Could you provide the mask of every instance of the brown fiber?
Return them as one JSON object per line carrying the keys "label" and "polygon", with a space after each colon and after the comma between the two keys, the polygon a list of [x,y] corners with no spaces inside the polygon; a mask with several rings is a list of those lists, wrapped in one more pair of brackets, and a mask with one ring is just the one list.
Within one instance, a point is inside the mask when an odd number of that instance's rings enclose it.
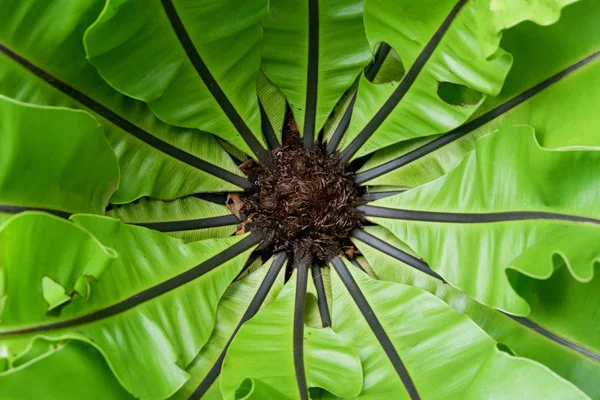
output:
{"label": "brown fiber", "polygon": [[260,231],[266,237],[260,249],[271,251],[287,250],[293,257],[295,266],[307,266],[315,262],[327,262],[342,251],[342,246],[347,244],[347,238],[351,230],[361,225],[362,216],[354,208],[365,202],[360,199],[358,188],[353,182],[353,173],[348,170],[337,154],[329,156],[322,145],[317,145],[311,148],[303,148],[286,138],[288,145],[272,150],[270,161],[263,166],[251,160],[245,163],[240,167],[258,187],[256,191],[242,198],[245,203],[242,211],[248,215],[248,221],[245,226],[245,230]]}

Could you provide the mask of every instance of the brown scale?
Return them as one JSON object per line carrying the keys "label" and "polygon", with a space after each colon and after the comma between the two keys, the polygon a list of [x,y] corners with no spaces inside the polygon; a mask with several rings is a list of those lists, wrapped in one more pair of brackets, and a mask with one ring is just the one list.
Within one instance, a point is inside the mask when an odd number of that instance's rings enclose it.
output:
{"label": "brown scale", "polygon": [[304,148],[298,145],[298,141],[290,139],[289,131],[294,131],[288,126],[288,136],[283,138],[285,145],[272,151],[270,161],[262,165],[251,160],[243,164],[241,168],[257,186],[258,190],[242,197],[244,204],[242,211],[248,215],[248,221],[245,225],[246,230],[261,232],[265,238],[259,250],[274,251],[286,250],[293,256],[294,266],[308,266],[315,262],[327,262],[342,251],[348,244],[347,236],[352,229],[361,226],[362,216],[354,207],[364,203],[359,194],[359,189],[353,180],[353,174],[340,159],[338,154],[327,155],[323,145],[316,145],[311,148]]}

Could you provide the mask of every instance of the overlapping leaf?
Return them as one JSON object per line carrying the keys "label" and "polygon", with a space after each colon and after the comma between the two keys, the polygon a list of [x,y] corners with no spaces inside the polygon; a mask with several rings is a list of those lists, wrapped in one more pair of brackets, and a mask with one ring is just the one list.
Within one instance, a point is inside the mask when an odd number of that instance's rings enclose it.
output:
{"label": "overlapping leaf", "polygon": [[525,357],[544,364],[558,374],[576,385],[592,398],[600,397],[600,388],[591,377],[600,374],[600,353],[597,349],[597,326],[594,322],[597,314],[595,295],[598,289],[597,279],[589,283],[576,282],[564,267],[555,272],[549,280],[541,281],[529,279],[533,285],[516,291],[525,296],[533,311],[525,320],[518,320],[491,308],[484,306],[450,285],[417,269],[420,261],[414,252],[390,232],[382,227],[367,227],[364,231],[375,238],[371,241],[353,240],[369,263],[363,263],[377,279],[401,283],[423,289],[437,296],[460,313],[465,314],[498,342],[520,357]]}
{"label": "overlapping leaf", "polygon": [[600,257],[600,248],[593,244],[600,231],[600,192],[597,188],[600,183],[600,151],[589,148],[560,149],[550,150],[540,147],[531,127],[523,126],[503,130],[478,140],[476,149],[452,172],[428,184],[399,195],[372,202],[375,208],[366,211],[377,223],[389,229],[427,261],[429,265],[449,282],[484,304],[518,315],[528,315],[530,306],[512,289],[506,274],[509,267],[536,279],[548,279],[554,271],[554,256],[564,260],[574,277],[581,282],[588,282],[593,278],[595,265]]}
{"label": "overlapping leaf", "polygon": [[[296,271],[275,301],[265,307],[253,318],[242,327],[236,336],[227,354],[222,371],[221,390],[225,399],[256,399],[271,398],[276,392],[279,399],[307,399],[308,388],[323,388],[335,396],[346,398],[356,397],[360,392],[362,384],[362,372],[360,362],[354,349],[348,346],[329,328],[316,329],[304,326],[305,293],[306,283],[297,285],[302,279]],[[264,338],[259,342],[255,341],[258,336]],[[298,318],[302,328],[298,330]]]}
{"label": "overlapping leaf", "polygon": [[170,234],[172,236],[184,239],[187,242],[212,238],[226,237],[231,235],[235,232],[240,221],[230,211],[224,204],[217,204],[195,197],[188,197],[167,202],[144,198],[137,202],[115,207],[107,212],[107,216],[116,218],[126,223],[138,225]]}
{"label": "overlapping leaf", "polygon": [[277,296],[283,287],[284,281],[284,272],[283,265],[286,257],[283,258],[269,261],[247,276],[240,280],[235,282],[228,288],[220,302],[217,312],[215,328],[207,344],[188,367],[191,377],[184,387],[175,395],[174,399],[220,398],[219,377],[225,353],[231,341],[242,323],[261,307],[272,302]]}
{"label": "overlapping leaf", "polygon": [[[73,216],[76,224],[41,214],[22,214],[4,225],[0,235],[0,264],[4,266],[3,281],[3,309],[0,339],[3,357],[13,361],[28,355],[30,340],[40,337],[57,340],[71,339],[89,342],[101,352],[124,387],[136,397],[151,398],[166,398],[182,386],[189,376],[185,369],[210,336],[219,299],[242,267],[255,239],[235,237],[202,241],[187,245],[169,236],[142,228],[129,226],[105,217]],[[57,317],[47,313],[49,306],[41,282],[45,275],[64,288],[65,295],[71,293],[73,287],[79,296],[72,295]],[[106,250],[89,232],[118,253],[118,257],[106,269]],[[26,252],[35,243],[37,252]],[[153,382],[152,387],[147,384],[148,378]]]}
{"label": "overlapping leaf", "polygon": [[[493,18],[488,1],[406,1],[368,0],[365,7],[365,24],[368,38],[372,48],[381,41],[387,43],[396,50],[407,72],[399,83],[380,85],[369,82],[365,76],[361,77],[352,119],[342,146],[344,159],[362,156],[389,145],[405,140],[432,135],[450,130],[466,121],[477,108],[485,95],[495,95],[499,93],[512,61],[511,56],[499,48],[500,35],[489,28],[489,21]],[[451,104],[441,98],[439,92],[442,84],[448,86],[450,92],[460,99],[458,103]],[[474,102],[460,95],[465,92],[473,94]]]}
{"label": "overlapping leaf", "polygon": [[593,105],[599,101],[597,87],[600,78],[600,34],[594,23],[586,23],[600,18],[600,3],[593,1],[582,1],[564,9],[560,21],[553,25],[541,27],[529,22],[521,24],[504,32],[501,46],[514,56],[514,64],[499,96],[487,98],[468,123],[442,135],[408,141],[377,151],[358,172],[357,181],[362,184],[375,185],[393,185],[405,188],[412,188],[433,180],[455,168],[469,151],[474,148],[476,139],[501,127],[527,123],[535,127],[540,142],[547,147],[555,147],[581,145],[600,145],[600,136],[596,130],[598,115]]}
{"label": "overlapping leaf", "polygon": [[97,121],[86,112],[59,108],[33,106],[16,101],[0,95],[0,179],[0,223],[8,218],[12,213],[34,208],[47,210],[63,216],[78,212],[103,214],[110,197],[119,185],[119,168],[116,158]]}
{"label": "overlapping leaf", "polygon": [[365,375],[364,387],[359,399],[384,399],[393,393],[396,399],[432,399],[449,398],[476,399],[498,397],[531,398],[582,399],[588,398],[579,389],[542,366],[530,360],[513,357],[497,349],[496,343],[464,315],[458,313],[439,299],[421,289],[401,284],[374,280],[357,269],[337,259],[333,262],[337,273],[332,278],[334,298],[333,314],[335,331],[358,349]]}
{"label": "overlapping leaf", "polygon": [[306,137],[305,142],[309,145],[313,143],[337,103],[368,62],[371,56],[365,34],[362,16],[364,0],[311,0],[304,2],[297,2],[282,0],[270,1],[270,13],[262,23],[265,30],[262,67],[265,73],[284,93],[290,105],[301,136]]}
{"label": "overlapping leaf", "polygon": [[214,3],[198,3],[192,0],[165,0],[161,2],[140,0],[109,0],[99,18],[86,33],[85,42],[88,59],[108,82],[123,93],[146,102],[158,117],[173,125],[201,129],[221,137],[250,155],[265,158],[265,143],[260,130],[260,115],[256,93],[256,78],[260,63],[262,32],[258,22],[267,14],[267,0],[254,0],[241,3],[233,0]]}
{"label": "overlapping leaf", "polygon": [[561,16],[561,8],[580,0],[491,0],[490,7],[493,12],[493,23],[497,29],[502,29],[511,27],[523,21],[530,20],[541,25],[549,25],[558,21]]}
{"label": "overlapping leaf", "polygon": [[69,400],[92,399],[96,398],[126,400],[134,400],[132,396],[122,388],[100,354],[91,346],[82,342],[72,341],[70,342],[50,345],[51,350],[28,362],[7,371],[0,372],[0,384],[2,396],[8,399],[39,399],[43,398]]}
{"label": "overlapping leaf", "polygon": [[118,203],[126,203],[145,195],[163,199],[172,199],[199,192],[232,191],[249,185],[235,165],[221,149],[211,136],[196,130],[175,128],[158,120],[142,102],[135,101],[120,94],[102,80],[92,65],[87,61],[82,41],[84,33],[102,10],[104,0],[60,0],[40,3],[34,0],[0,0],[0,7],[3,11],[0,19],[0,93],[28,103],[85,109],[93,113],[103,125],[107,137],[118,156],[121,173],[121,186],[110,201]]}
{"label": "overlapping leaf", "polygon": [[[565,259],[562,255],[553,257],[555,271],[548,280],[539,280],[521,275],[511,276],[511,282],[517,293],[527,301],[531,308],[528,319],[582,348],[582,353],[587,354],[596,361],[600,361],[600,327],[593,322],[598,318],[600,307],[597,294],[600,289],[600,256],[595,259],[595,276],[588,282],[583,282],[573,277],[567,264],[590,263],[590,252],[583,249],[598,247],[600,240],[600,235],[596,234],[577,241],[569,238],[568,246],[572,247],[577,243],[577,251],[568,252],[570,259]],[[550,258],[542,259],[536,258],[536,262],[551,264]],[[527,249],[526,254],[531,256],[535,252],[540,254],[538,249]],[[516,264],[524,261],[521,256],[515,261],[515,265],[530,265],[531,261],[527,264]],[[551,243],[547,244],[550,248],[554,247],[561,248],[564,242],[558,245]]]}

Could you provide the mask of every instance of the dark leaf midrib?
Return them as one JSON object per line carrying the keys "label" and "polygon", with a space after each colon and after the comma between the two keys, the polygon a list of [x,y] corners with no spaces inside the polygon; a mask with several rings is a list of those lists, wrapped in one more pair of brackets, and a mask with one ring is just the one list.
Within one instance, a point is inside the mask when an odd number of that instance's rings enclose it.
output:
{"label": "dark leaf midrib", "polygon": [[346,148],[341,153],[341,160],[348,162],[352,157],[366,142],[387,118],[408,92],[443,38],[453,21],[467,2],[467,0],[459,0],[455,5],[426,45],[390,97]]}
{"label": "dark leaf midrib", "polygon": [[316,123],[316,114],[318,90],[319,47],[319,7],[318,0],[308,0],[308,41],[307,92],[305,107],[304,129],[303,136],[303,143],[305,147],[311,147],[314,143]]}
{"label": "dark leaf midrib", "polygon": [[378,177],[409,164],[453,142],[474,131],[482,126],[503,115],[522,103],[528,100],[577,70],[593,61],[600,58],[600,50],[562,70],[556,74],[496,107],[465,124],[413,150],[394,159],[372,168],[356,174],[355,181],[358,184],[363,184]]}
{"label": "dark leaf midrib", "polygon": [[404,192],[407,190],[391,190],[387,191],[383,191],[370,193],[368,192],[362,195],[362,199],[363,199],[370,202],[370,201],[374,201],[380,199],[393,196]]}
{"label": "dark leaf midrib", "polygon": [[228,215],[198,219],[176,221],[156,222],[135,222],[130,224],[144,227],[162,232],[171,232],[186,231],[219,227],[238,224],[245,219],[245,215],[240,214],[241,220],[240,220],[234,215]]}
{"label": "dark leaf midrib", "polygon": [[220,265],[236,257],[260,242],[262,237],[254,232],[249,235],[227,249],[194,267],[178,275],[156,285],[142,291],[128,298],[107,307],[82,316],[67,320],[46,324],[10,330],[0,331],[0,337],[43,332],[73,327],[91,323],[117,315],[155,298],[178,288],[196,279],[209,272]]}
{"label": "dark leaf midrib", "polygon": [[322,326],[325,327],[330,327],[332,324],[323,280],[322,275],[322,268],[317,265],[313,265],[311,269],[312,274],[317,293],[318,306],[321,318]]}
{"label": "dark leaf midrib", "polygon": [[[374,248],[405,264],[429,275],[445,283],[446,281],[438,274],[431,270],[428,264],[368,233],[364,231],[362,235],[356,233],[357,231],[353,231],[353,236]],[[548,339],[589,357],[600,362],[600,355],[593,352],[567,340],[543,328],[526,318],[514,316],[491,308],[488,309],[501,313],[509,317],[519,323],[523,326],[534,331]]]}
{"label": "dark leaf midrib", "polygon": [[416,400],[421,399],[410,375],[394,346],[367,300],[341,259],[337,257],[331,261],[331,263],[356,304],[368,325],[378,341],[402,382],[411,399]]}
{"label": "dark leaf midrib", "polygon": [[196,194],[193,194],[192,196],[205,201],[210,202],[215,204],[224,205],[226,204],[227,194],[225,193],[200,193]]}
{"label": "dark leaf midrib", "polygon": [[368,81],[373,81],[379,72],[384,62],[389,54],[391,50],[391,46],[384,42],[382,42],[373,62],[371,66],[365,72],[365,76]]}
{"label": "dark leaf midrib", "polygon": [[600,355],[593,352],[580,346],[561,337],[555,334],[536,324],[527,318],[511,315],[507,313],[499,311],[504,315],[512,319],[527,328],[534,331],[543,336],[562,345],[585,355],[599,362],[600,362]]}
{"label": "dark leaf midrib", "polygon": [[[354,105],[357,97],[357,93],[355,93],[340,120],[327,144],[326,149],[329,155],[330,154],[334,153],[339,145],[350,123]],[[372,77],[371,80],[376,76],[391,50],[391,47],[386,43],[382,43],[372,64],[365,73],[367,78]]]}
{"label": "dark leaf midrib", "polygon": [[363,272],[367,273],[367,272],[364,268],[358,261],[356,258],[348,258],[348,261],[355,267]]}
{"label": "dark leaf midrib", "polygon": [[262,103],[259,99],[259,105],[261,117],[261,126],[263,134],[266,140],[270,150],[273,150],[281,145],[275,133],[275,130],[270,121]]}
{"label": "dark leaf midrib", "polygon": [[15,214],[31,211],[45,212],[65,219],[69,219],[72,214],[68,212],[60,210],[45,208],[41,207],[23,206],[17,206],[4,204],[0,204],[0,212]]}
{"label": "dark leaf midrib", "polygon": [[177,160],[244,189],[250,189],[254,186],[246,179],[225,169],[201,159],[170,144],[160,139],[127,120],[103,105],[71,86],[55,77],[37,66],[28,60],[0,43],[0,53],[4,54],[18,64],[42,80],[80,104],[144,143],[157,150]]}
{"label": "dark leaf midrib", "polygon": [[224,113],[231,122],[250,149],[260,162],[268,160],[268,153],[258,140],[226,95],[204,62],[196,48],[177,12],[172,0],[161,0],[162,6],[175,33],[182,47],[191,63],[209,91]]}
{"label": "dark leaf midrib", "polygon": [[258,312],[281,270],[286,260],[286,253],[277,253],[266,275],[242,317],[221,353],[205,377],[193,393],[189,397],[190,400],[196,400],[201,398],[210,388],[220,374],[222,365],[228,349],[236,335],[244,323],[251,319]]}
{"label": "dark leaf midrib", "polygon": [[297,267],[296,293],[294,301],[293,330],[293,358],[295,374],[299,392],[300,400],[309,400],[308,393],[304,360],[304,318],[306,301],[306,297],[308,273],[308,265],[301,265]]}
{"label": "dark leaf midrib", "polygon": [[384,218],[424,222],[453,223],[490,223],[516,221],[539,220],[564,221],[570,222],[585,223],[600,225],[600,219],[566,214],[547,212],[525,211],[496,212],[492,213],[458,213],[442,212],[422,211],[388,208],[384,207],[363,205],[356,208],[367,216]]}
{"label": "dark leaf midrib", "polygon": [[395,247],[362,229],[354,229],[351,233],[352,237],[363,242],[387,255],[388,255],[410,266],[439,280],[444,281],[442,277],[430,268],[429,265],[422,260],[417,258],[410,254]]}

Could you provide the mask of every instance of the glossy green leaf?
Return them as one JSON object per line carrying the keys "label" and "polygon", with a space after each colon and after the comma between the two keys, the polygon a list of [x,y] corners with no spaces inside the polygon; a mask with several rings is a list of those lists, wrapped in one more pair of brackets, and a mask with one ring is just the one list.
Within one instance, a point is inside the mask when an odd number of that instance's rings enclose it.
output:
{"label": "glossy green leaf", "polygon": [[[248,261],[249,264],[245,267],[243,271],[237,276],[236,281],[244,278],[260,268],[263,264],[262,258],[260,257],[258,253],[256,253],[252,255],[252,256]],[[256,259],[252,262],[252,257]]]}
{"label": "glossy green leaf", "polygon": [[[219,358],[234,334],[244,315],[252,302],[257,296],[270,268],[273,260],[270,260],[255,271],[242,279],[233,283],[227,290],[220,301],[217,311],[215,329],[206,344],[187,369],[191,376],[183,388],[175,394],[174,399],[189,399],[192,394],[199,395],[203,391],[202,399],[221,399],[219,384],[219,376],[215,377],[214,382],[208,383],[211,379],[207,377],[218,362]],[[266,295],[261,307],[271,303],[277,296],[283,287],[284,281],[284,269],[280,269],[273,284]],[[203,385],[210,386],[205,389]]]}
{"label": "glossy green leaf", "polygon": [[[142,102],[135,101],[120,94],[102,80],[93,66],[88,63],[82,43],[84,33],[97,17],[105,2],[101,0],[61,0],[40,3],[34,0],[0,0],[0,7],[3,11],[0,20],[0,93],[27,103],[85,109],[92,112],[105,127],[105,133],[118,156],[122,183],[110,202],[125,203],[145,195],[163,199],[171,199],[198,192],[235,191],[245,184],[242,174],[209,134],[195,130],[175,128],[158,120]],[[217,168],[220,178],[205,172],[212,166]]]}
{"label": "glossy green leaf", "polygon": [[[5,225],[0,233],[0,264],[4,266],[4,310],[0,327],[0,345],[5,358],[13,360],[25,355],[32,339],[40,336],[56,340],[73,339],[90,343],[100,351],[123,386],[136,397],[151,398],[166,398],[179,389],[189,377],[185,369],[204,345],[212,332],[218,302],[230,283],[240,271],[255,241],[250,238],[234,237],[201,241],[186,245],[180,240],[144,228],[128,226],[107,217],[73,216],[75,224],[49,216],[24,213]],[[60,315],[47,314],[41,290],[41,277],[45,272],[68,290],[82,273],[86,275],[88,297],[74,296],[71,302],[62,308]],[[101,276],[105,250],[89,232],[119,254]],[[76,233],[86,239],[69,240]],[[34,243],[37,252],[27,251]],[[97,281],[87,277],[100,276]],[[152,387],[147,384],[148,378],[153,382]],[[48,237],[47,232],[56,232]],[[228,249],[230,253],[221,256]]]}
{"label": "glossy green leaf", "polygon": [[[329,153],[334,153],[350,122],[360,78],[360,75],[353,84],[342,97],[327,120],[323,128],[321,141],[327,142],[327,149]],[[368,80],[377,84],[385,84],[400,80],[405,73],[404,67],[396,52],[388,44],[380,43],[375,52],[374,60],[365,68],[365,75]]]}
{"label": "glossy green leaf", "polygon": [[354,83],[342,97],[335,107],[323,126],[322,135],[322,140],[325,142],[329,142],[342,121],[343,117],[346,113],[351,113],[352,109],[351,106],[357,90],[357,83]]}
{"label": "glossy green leaf", "polygon": [[[222,394],[226,400],[243,398],[235,393],[242,385],[242,389],[250,383],[244,383],[249,379],[254,385],[253,390],[247,398],[256,399],[269,398],[264,388],[260,389],[263,385],[280,393],[280,399],[300,399],[299,386],[324,388],[330,393],[343,398],[354,397],[359,394],[362,384],[362,372],[360,362],[355,351],[344,344],[340,338],[329,328],[317,329],[303,326],[303,332],[295,332],[294,325],[295,304],[298,300],[297,279],[298,272],[295,272],[275,301],[265,307],[253,318],[244,325],[234,339],[225,359],[220,382]],[[304,360],[305,382],[301,382],[295,367],[294,334],[302,334],[303,352],[301,356]],[[257,342],[256,337],[261,337],[261,341]],[[305,320],[302,314],[302,325]]]}
{"label": "glossy green leaf", "polygon": [[441,1],[433,0],[414,2],[410,1],[368,0],[365,7],[365,24],[368,38],[372,48],[380,42],[388,43],[398,54],[407,72],[401,82],[379,85],[371,82],[363,75],[360,82],[352,119],[341,148],[346,159],[362,156],[400,141],[442,133],[461,124],[471,116],[480,104],[455,106],[447,103],[438,96],[438,84],[445,82],[469,88],[484,95],[495,95],[499,93],[512,61],[511,56],[499,48],[500,34],[489,27],[489,21],[493,18],[488,1]]}
{"label": "glossy green leaf", "polygon": [[[599,116],[594,106],[600,99],[596,88],[600,81],[600,35],[596,22],[600,17],[600,4],[593,0],[584,0],[565,8],[559,22],[550,26],[538,26],[528,21],[504,32],[501,46],[514,56],[514,64],[499,95],[486,100],[468,123],[444,135],[408,141],[377,151],[359,171],[359,180],[370,185],[393,185],[412,188],[433,180],[455,168],[469,151],[475,147],[476,139],[504,126],[527,123],[534,127],[542,145],[553,148],[565,146],[588,145],[600,146],[600,136],[596,128]],[[388,169],[376,173],[376,167]]]}
{"label": "glossy green leaf", "polygon": [[267,0],[254,0],[241,3],[231,0],[215,3],[199,4],[192,0],[166,0],[161,2],[140,0],[108,0],[102,14],[86,33],[85,42],[88,59],[111,85],[127,95],[145,101],[159,118],[173,125],[201,129],[221,137],[247,153],[261,158],[265,156],[265,143],[260,130],[260,115],[256,93],[256,76],[259,68],[262,33],[258,22],[267,14]]}
{"label": "glossy green leaf", "polygon": [[[539,280],[521,275],[513,275],[511,282],[517,293],[527,301],[531,309],[528,319],[592,352],[600,364],[600,327],[595,322],[599,315],[600,305],[597,294],[600,289],[600,279],[599,275],[600,257],[595,258],[595,274],[590,282],[582,282],[574,278],[565,262],[575,264],[575,260],[567,260],[555,256],[553,259],[556,269],[551,277],[546,280]],[[574,259],[578,257],[590,257],[589,252],[581,250],[590,247],[597,247],[600,240],[600,235],[596,234],[581,241],[578,247],[579,252],[571,252],[570,256]],[[573,246],[575,241],[571,239],[569,245]],[[547,258],[546,262],[551,263]]]}
{"label": "glossy green leaf", "polygon": [[[43,278],[48,278],[63,288],[65,293],[71,293],[68,300],[77,295],[84,298],[89,298],[90,280],[100,280],[103,274],[114,262],[118,255],[114,250],[105,246],[86,230],[60,218],[37,212],[19,214],[11,218],[0,230],[0,263],[3,267],[0,299],[1,321],[8,326],[14,321],[26,325],[46,319],[47,313],[55,304],[48,303],[48,296],[44,296]],[[48,232],[52,232],[52,236],[45,241],[49,244],[37,247],[35,252],[24,251],[27,243],[35,244],[36,240],[47,236]],[[65,243],[77,250],[69,252],[59,251],[58,243]],[[31,295],[37,292],[37,296]]]}
{"label": "glossy green leaf", "polygon": [[[400,58],[395,50],[390,47],[389,51],[375,75],[370,79],[369,69],[365,70],[365,75],[370,82],[377,84],[385,84],[400,81],[406,73],[406,70]],[[381,43],[379,52],[383,50],[383,43]]]}
{"label": "glossy green leaf", "polygon": [[[320,265],[319,269],[311,268],[311,273],[307,282],[306,297],[304,315],[304,324],[309,327],[318,328],[329,327],[330,323],[323,322],[323,316],[319,307],[319,294],[315,282],[315,273],[318,273],[322,281],[328,279],[328,277],[323,277],[324,271],[329,269]],[[326,289],[328,282],[323,284],[323,287],[327,306],[327,311],[330,318],[331,312],[331,291]]]}
{"label": "glossy green leaf", "polygon": [[[16,212],[29,208],[38,208],[64,214],[80,212],[103,214],[110,197],[119,185],[119,167],[113,151],[94,118],[85,112],[66,109],[35,106],[19,102],[0,95],[0,188],[0,213]],[[0,222],[8,217],[0,215]]]}
{"label": "glossy green leaf", "polygon": [[[600,248],[593,244],[600,233],[600,193],[597,189],[600,182],[600,151],[594,148],[546,149],[540,146],[531,127],[521,126],[503,130],[478,140],[476,147],[454,171],[432,182],[399,195],[378,200],[372,204],[380,208],[373,211],[385,218],[372,218],[379,224],[389,229],[427,261],[429,265],[449,282],[484,304],[518,315],[528,315],[529,305],[515,293],[507,278],[507,267],[537,279],[548,279],[554,271],[555,257],[564,260],[575,278],[583,283],[591,280],[600,254]],[[386,214],[391,208],[399,211]]]}
{"label": "glossy green leaf", "polygon": [[[265,129],[264,125],[266,121],[263,120],[263,131],[270,148],[274,148],[278,145],[282,143],[282,134],[287,108],[287,102],[284,95],[278,87],[266,77],[261,70],[257,75],[257,94],[262,107],[270,125],[270,128]],[[269,133],[273,134],[269,139]]]}
{"label": "glossy green leaf", "polygon": [[[412,384],[421,399],[541,398],[564,399],[583,399],[588,398],[580,390],[545,367],[530,360],[511,356],[497,349],[496,342],[465,316],[457,312],[442,301],[424,290],[401,284],[374,280],[356,268],[337,259],[336,271],[345,270],[340,277],[337,273],[332,276],[334,299],[334,330],[359,350],[365,376],[365,384],[359,399],[387,399],[392,392],[397,399],[410,399],[404,384]],[[365,316],[355,301],[362,297],[370,312]],[[367,322],[380,324],[381,330],[374,334]],[[403,365],[408,375],[400,375],[399,361]],[[384,339],[391,345],[385,351],[383,345]]]}
{"label": "glossy green leaf", "polygon": [[[365,16],[362,1],[310,0],[301,3],[262,0],[207,2],[188,0],[0,0],[0,94],[31,104],[85,109],[98,119],[121,165],[121,186],[110,199],[109,218],[78,214],[69,221],[38,213],[19,214],[0,228],[0,398],[302,399],[586,398],[600,398],[600,351],[597,296],[599,283],[598,160],[589,147],[600,145],[595,113],[599,53],[597,24],[600,8],[596,0],[564,0],[367,0]],[[363,199],[408,209],[363,207],[369,216],[393,230],[370,226],[352,233],[361,250],[350,268],[337,259],[332,268],[296,269],[285,288],[282,257],[262,265],[263,252],[249,253],[262,239],[256,234],[230,237],[238,222],[220,200],[228,192],[255,189],[236,166],[251,156],[266,161],[266,150],[280,144],[288,101],[307,145],[320,138],[333,153],[354,114],[342,156],[345,161],[379,149],[355,179],[368,184]],[[98,163],[84,184],[99,190],[105,162],[81,149],[86,164]],[[527,317],[516,317],[477,302],[488,298],[523,307]],[[364,173],[399,158],[411,164],[367,180]],[[467,294],[442,280],[417,254],[424,256],[442,275],[453,274]],[[381,244],[401,249],[406,264],[385,254]],[[60,165],[40,151],[43,172]],[[483,150],[469,156],[477,138],[496,130],[501,131],[479,142]],[[511,62],[511,54],[518,59],[503,89],[496,97]],[[9,178],[24,185],[24,173],[12,171]],[[442,217],[459,219],[445,222],[415,219]],[[477,221],[491,216],[511,219]],[[1,117],[12,122],[11,111]]]}
{"label": "glossy green leaf", "polygon": [[270,12],[263,22],[265,33],[263,52],[262,68],[265,73],[284,93],[292,110],[301,136],[308,136],[310,145],[316,139],[325,122],[344,93],[352,84],[371,56],[365,34],[362,16],[364,0],[312,0],[301,2],[281,0],[271,0],[270,5]]}
{"label": "glossy green leaf", "polygon": [[[600,375],[600,353],[596,351],[596,359],[572,346],[558,341],[546,332],[541,333],[494,309],[484,306],[448,284],[426,274],[407,264],[360,240],[353,241],[369,262],[363,265],[371,270],[377,279],[401,283],[423,289],[437,296],[460,313],[465,314],[499,343],[509,347],[516,355],[534,360],[545,365],[564,378],[575,384],[593,399],[600,397],[600,384],[594,377]],[[577,283],[565,268],[560,268],[550,279],[543,281],[529,279],[540,287],[529,287],[529,296],[525,297],[532,308],[532,312],[527,318],[551,333],[567,339],[570,343],[579,342],[583,348],[589,348],[597,338],[597,307],[589,307],[591,301],[598,289],[598,278],[589,283]],[[366,232],[409,255],[415,257],[417,256],[406,244],[400,241],[389,231],[381,227],[366,227]]]}
{"label": "glossy green leaf", "polygon": [[511,27],[521,22],[529,20],[541,25],[549,25],[558,21],[561,16],[561,8],[580,0],[491,0],[490,7],[494,13],[493,21],[498,29],[503,29]]}
{"label": "glossy green leaf", "polygon": [[27,363],[5,372],[0,372],[0,392],[3,398],[24,400],[47,399],[75,400],[86,399],[115,399],[122,400],[133,399],[133,397],[123,389],[114,376],[99,352],[90,345],[76,341],[55,344],[51,351]]}
{"label": "glossy green leaf", "polygon": [[144,226],[156,230],[167,233],[172,236],[180,238],[187,242],[191,242],[204,239],[226,237],[231,235],[235,232],[240,221],[233,215],[225,205],[216,204],[199,198],[190,197],[165,202],[158,200],[143,198],[137,202],[115,207],[108,211],[107,215],[126,223]]}

